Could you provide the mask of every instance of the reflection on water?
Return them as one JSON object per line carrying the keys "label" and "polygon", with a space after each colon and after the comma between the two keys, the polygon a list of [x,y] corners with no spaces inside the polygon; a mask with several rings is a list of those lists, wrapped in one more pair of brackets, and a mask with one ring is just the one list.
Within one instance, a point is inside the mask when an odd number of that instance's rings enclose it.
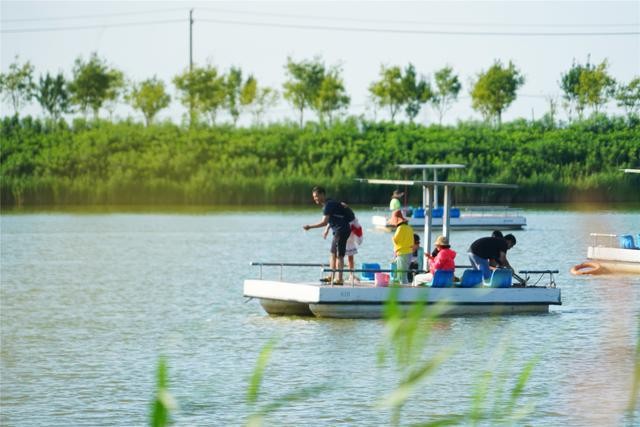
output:
{"label": "reflection on water", "polygon": [[[301,225],[321,218],[317,208],[300,211],[234,211],[100,213],[58,212],[2,215],[0,314],[2,320],[0,423],[4,425],[146,425],[158,355],[167,355],[171,390],[180,405],[175,417],[179,425],[239,425],[250,411],[245,403],[246,387],[260,349],[272,337],[279,339],[262,383],[268,401],[313,383],[332,385],[321,396],[288,405],[275,413],[269,424],[286,425],[337,425],[388,425],[390,413],[372,406],[399,382],[393,366],[378,367],[376,356],[384,334],[383,320],[331,320],[268,317],[255,302],[242,298],[242,280],[259,274],[248,265],[249,261],[324,262],[329,249],[319,230],[302,231]],[[548,315],[484,316],[453,317],[436,322],[426,351],[434,353],[448,345],[459,349],[430,379],[403,410],[404,422],[429,421],[433,416],[467,412],[481,371],[492,357],[497,343],[505,342],[510,361],[503,367],[515,376],[534,355],[541,356],[525,391],[524,400],[534,406],[529,425],[617,425],[630,396],[633,353],[640,315],[640,277],[628,276],[572,277],[568,272],[571,266],[585,259],[590,232],[640,233],[639,211],[527,211],[528,230],[515,232],[519,244],[508,254],[516,269],[559,268],[558,285],[562,288],[563,304]],[[387,263],[392,258],[391,234],[367,229],[356,261]],[[454,231],[451,240],[460,264],[467,262],[465,250],[474,239],[490,232]],[[358,210],[361,224],[370,224],[370,211]],[[294,277],[305,275],[303,271],[290,271]],[[320,272],[306,272],[313,280]]]}

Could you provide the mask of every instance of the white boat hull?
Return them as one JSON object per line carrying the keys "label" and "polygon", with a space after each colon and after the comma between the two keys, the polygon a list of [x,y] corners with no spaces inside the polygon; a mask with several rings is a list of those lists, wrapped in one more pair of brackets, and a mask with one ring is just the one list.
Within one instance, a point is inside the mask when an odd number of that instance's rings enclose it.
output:
{"label": "white boat hull", "polygon": [[[526,219],[524,216],[512,215],[507,216],[501,215],[465,215],[455,218],[450,218],[450,227],[456,229],[499,229],[503,230],[514,229],[521,229],[526,226]],[[387,222],[389,218],[383,215],[374,215],[372,218],[373,225],[378,228],[388,228]],[[409,224],[415,229],[419,229],[424,228],[425,222],[425,218],[417,218],[409,217]],[[432,223],[433,227],[442,227],[442,218],[433,218]]]}
{"label": "white boat hull", "polygon": [[612,273],[640,274],[640,250],[636,249],[626,249],[601,246],[588,246],[587,258],[591,261],[598,263],[607,273]]}
{"label": "white boat hull", "polygon": [[[370,282],[355,286],[323,286],[313,283],[296,283],[254,279],[244,281],[244,296],[259,299],[264,309],[270,314],[286,314],[294,312],[302,313],[306,305],[310,313],[317,317],[340,318],[383,318],[384,303],[389,299],[391,288],[375,287]],[[446,310],[445,314],[452,315],[498,313],[504,314],[515,313],[548,312],[550,305],[561,305],[560,289],[543,287],[509,288],[452,288],[400,287],[397,297],[400,306],[406,308],[419,301],[424,301],[428,304],[444,303]]]}

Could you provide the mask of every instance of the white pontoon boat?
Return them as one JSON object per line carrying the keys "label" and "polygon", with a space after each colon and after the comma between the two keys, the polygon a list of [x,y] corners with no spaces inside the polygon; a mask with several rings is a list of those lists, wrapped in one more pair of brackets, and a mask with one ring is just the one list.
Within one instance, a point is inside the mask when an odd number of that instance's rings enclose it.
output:
{"label": "white pontoon boat", "polygon": [[[631,234],[613,234],[591,233],[591,242],[587,250],[587,255],[588,261],[577,265],[571,269],[571,273],[576,275],[587,274],[613,274],[617,273],[630,274],[640,274],[640,232],[635,237]],[[622,169],[622,172],[640,174],[640,169]]]}
{"label": "white pontoon boat", "polygon": [[[375,281],[361,281],[340,286],[324,285],[319,282],[296,282],[284,280],[267,280],[260,278],[244,280],[244,296],[257,299],[268,314],[275,315],[288,315],[313,316],[327,318],[382,318],[384,311],[384,306],[391,296],[392,287],[377,287]],[[401,307],[405,308],[419,301],[423,301],[427,304],[443,304],[445,315],[486,314],[537,313],[549,311],[549,305],[561,305],[561,290],[555,287],[553,276],[558,271],[521,271],[527,282],[530,274],[549,274],[549,286],[511,286],[504,283],[500,285],[488,283],[446,283],[441,287],[413,286],[397,286],[397,300]],[[276,265],[281,267],[300,266],[299,264],[267,263],[253,263],[261,266]]]}
{"label": "white pontoon boat", "polygon": [[[526,218],[522,215],[520,210],[504,206],[469,206],[450,209],[450,227],[457,229],[522,229],[526,224]],[[438,170],[459,169],[467,166],[460,164],[401,164],[397,166],[402,170],[421,170],[423,175],[423,181],[427,180],[427,171],[433,171],[433,181],[438,181]],[[421,207],[411,210],[411,214],[408,218],[410,224],[415,230],[424,228],[427,202],[423,191],[423,199]],[[438,186],[434,186],[432,221],[433,226],[441,226],[443,221],[443,209],[439,207]],[[377,213],[372,217],[372,224],[377,228],[389,228],[388,222],[391,212],[387,209],[378,209]],[[405,209],[406,217],[409,209]]]}
{"label": "white pontoon boat", "polygon": [[582,272],[593,274],[602,273],[617,273],[640,274],[640,243],[635,243],[632,235],[628,234],[624,235],[591,233],[592,242],[588,248],[587,254],[588,262],[576,266],[572,269],[572,273],[579,274]]}
{"label": "white pontoon boat", "polygon": [[[479,270],[465,270],[460,282],[454,282],[452,271],[448,280],[440,281],[436,278],[427,286],[396,285],[398,302],[404,307],[423,301],[428,304],[443,303],[447,310],[446,314],[547,312],[550,305],[561,305],[561,292],[555,285],[553,275],[557,270],[520,271],[527,276],[515,287],[511,281],[513,272],[509,270],[495,270],[490,283],[484,283]],[[243,292],[245,297],[258,299],[267,313],[277,315],[314,315],[320,317],[347,318],[379,318],[383,316],[384,303],[391,296],[391,289],[378,282],[371,280],[337,286],[322,284],[318,281],[306,281],[284,280],[283,267],[321,267],[321,274],[328,269],[318,264],[252,263],[260,267],[260,278],[244,280]],[[442,232],[448,239],[450,231],[450,190],[457,187],[504,188],[513,187],[505,184],[488,184],[436,181],[406,181],[363,179],[359,181],[375,184],[423,186],[427,211],[424,230],[425,253],[431,253],[432,210],[431,196],[435,187],[440,185],[444,190]],[[529,286],[529,273],[549,274],[549,283],[544,286]],[[262,268],[266,266],[279,266],[281,271],[279,280],[263,279]],[[354,270],[354,272],[383,273],[380,269],[374,271],[366,270]]]}

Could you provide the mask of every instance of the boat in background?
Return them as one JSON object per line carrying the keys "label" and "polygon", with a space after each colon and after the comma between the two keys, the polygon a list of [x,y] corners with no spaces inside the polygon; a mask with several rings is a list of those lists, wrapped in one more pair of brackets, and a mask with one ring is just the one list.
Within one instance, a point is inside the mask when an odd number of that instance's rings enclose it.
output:
{"label": "boat in background", "polygon": [[574,274],[605,274],[609,273],[640,274],[640,234],[636,235],[639,242],[635,243],[633,235],[627,234],[621,235],[613,234],[591,233],[592,242],[588,248],[587,253],[588,262],[576,266],[570,271]]}
{"label": "boat in background", "polygon": [[[587,250],[587,255],[588,261],[572,267],[571,273],[575,275],[592,274],[613,274],[617,273],[630,274],[640,274],[640,233],[636,234],[635,242],[633,234],[614,234],[592,233],[590,235],[592,240]],[[626,173],[635,173],[640,174],[640,169],[621,169]]]}
{"label": "boat in background", "polygon": [[[522,215],[521,210],[505,206],[470,206],[468,207],[457,207],[451,208],[450,226],[455,229],[485,229],[516,230],[521,229],[527,225],[526,218]],[[403,209],[403,213],[408,220],[410,225],[415,229],[420,229],[424,228],[425,220],[425,208],[418,208],[416,209]],[[372,224],[377,228],[391,228],[388,224],[391,212],[387,209],[378,208],[377,213],[372,216]],[[438,207],[433,210],[432,225],[441,227],[443,219],[443,209]]]}
{"label": "boat in background", "polygon": [[[450,207],[450,227],[457,229],[497,229],[506,230],[521,229],[526,226],[526,218],[521,214],[521,210],[511,208],[507,206],[469,206],[465,207]],[[437,171],[442,170],[466,168],[464,164],[401,164],[397,167],[402,170],[421,170],[423,174],[423,181],[427,180],[427,171],[433,171],[433,181],[438,182]],[[403,213],[408,220],[410,225],[415,229],[420,229],[424,228],[428,203],[424,190],[422,206],[415,209],[403,208]],[[441,226],[443,222],[443,208],[439,207],[438,184],[433,189],[432,225]],[[377,228],[391,228],[388,224],[391,213],[388,209],[377,208],[377,213],[372,216],[372,224]]]}

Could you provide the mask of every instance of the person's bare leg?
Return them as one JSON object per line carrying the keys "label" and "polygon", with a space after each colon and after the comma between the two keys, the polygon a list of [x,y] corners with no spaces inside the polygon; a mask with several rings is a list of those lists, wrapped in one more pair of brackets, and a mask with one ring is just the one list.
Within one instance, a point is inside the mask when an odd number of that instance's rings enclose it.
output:
{"label": "person's bare leg", "polygon": [[335,271],[337,268],[337,260],[336,255],[332,253],[330,257],[330,261],[329,265],[331,270],[332,270],[330,274],[330,282],[328,283],[332,283],[334,280]]}
{"label": "person's bare leg", "polygon": [[355,270],[355,262],[354,255],[349,255],[348,258],[348,267],[350,271],[350,273],[349,280],[354,281],[352,280],[357,280],[357,274],[356,276],[353,270]]}
{"label": "person's bare leg", "polygon": [[342,282],[343,280],[343,271],[342,271],[344,267],[344,257],[339,257],[338,255],[337,260],[337,264],[336,268],[338,271],[338,281]]}

